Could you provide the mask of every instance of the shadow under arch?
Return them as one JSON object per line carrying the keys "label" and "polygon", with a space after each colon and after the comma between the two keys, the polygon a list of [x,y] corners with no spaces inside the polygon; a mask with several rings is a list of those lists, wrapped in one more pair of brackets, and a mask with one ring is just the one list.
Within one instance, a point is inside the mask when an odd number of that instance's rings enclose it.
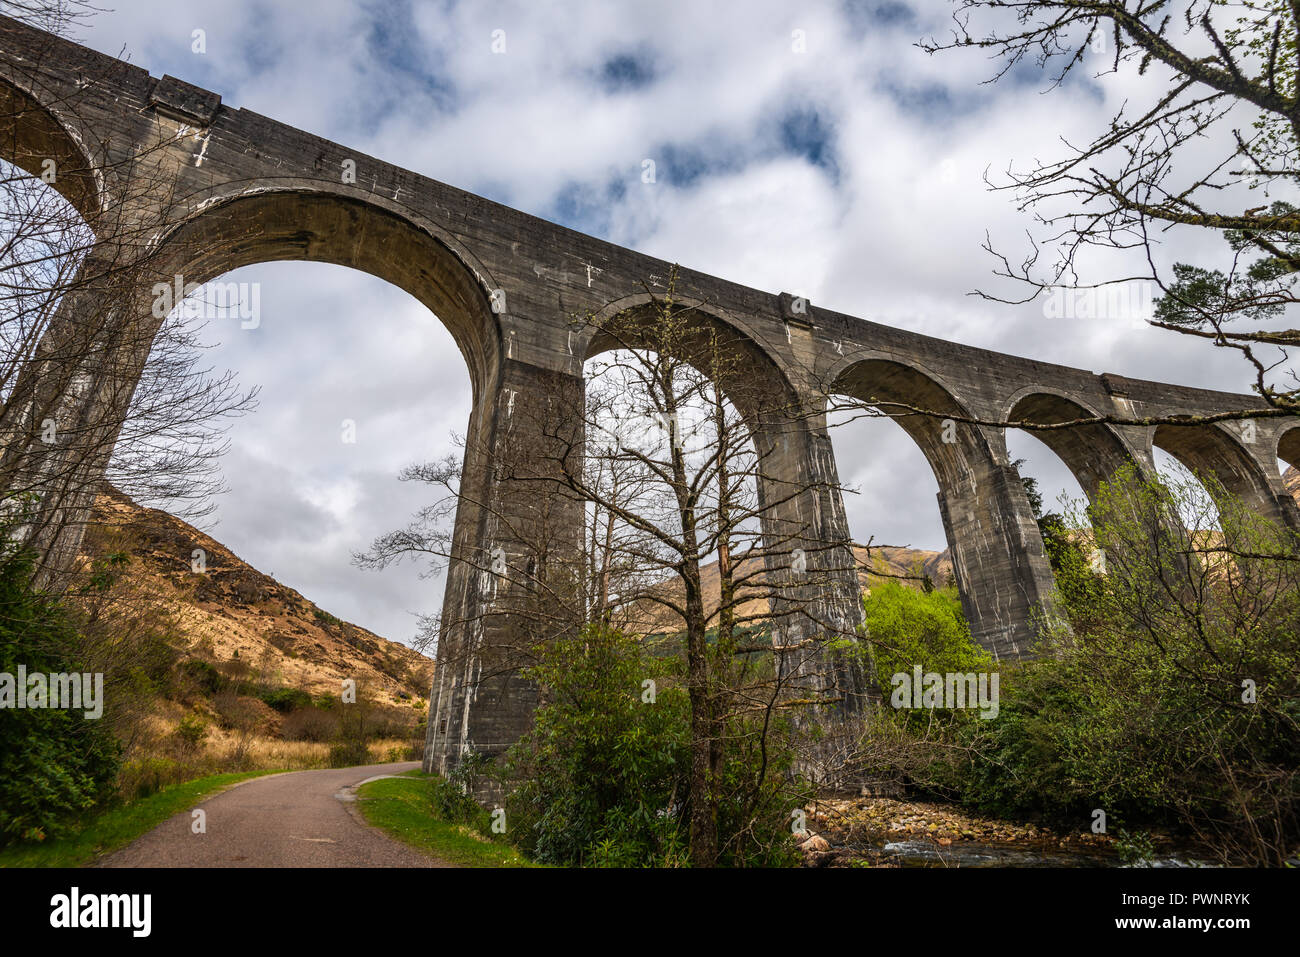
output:
{"label": "shadow under arch", "polygon": [[[678,296],[678,309],[686,316],[681,352],[694,368],[706,375],[710,372],[709,354],[715,344],[727,355],[727,362],[719,370],[723,392],[742,414],[755,435],[776,424],[777,418],[799,418],[803,414],[796,391],[778,362],[738,320],[683,296]],[[578,333],[583,364],[608,352],[621,349],[638,350],[655,348],[655,328],[658,306],[649,294],[634,296],[612,303],[599,313],[590,317]]]}
{"label": "shadow under arch", "polygon": [[[1087,497],[1093,499],[1101,483],[1107,481],[1126,465],[1136,464],[1136,459],[1118,435],[1106,425],[1100,423],[1066,429],[1022,430],[1028,435],[1046,445],[1068,468]],[[1017,398],[1004,416],[1007,421],[1020,421],[1047,425],[1093,416],[1097,413],[1076,401],[1050,391],[1036,390]]]}
{"label": "shadow under arch", "polygon": [[[38,178],[42,178],[69,202],[86,223],[95,223],[101,211],[102,175],[78,139],[54,113],[8,77],[0,76],[0,158]],[[46,178],[53,172],[53,181]]]}
{"label": "shadow under arch", "polygon": [[1225,493],[1238,499],[1255,512],[1271,520],[1294,526],[1299,516],[1294,508],[1286,508],[1255,460],[1228,429],[1218,424],[1197,424],[1188,426],[1164,425],[1156,427],[1152,436],[1152,444],[1170,454],[1194,475],[1212,477]]}
{"label": "shadow under arch", "polygon": [[1281,431],[1278,437],[1275,458],[1280,459],[1293,468],[1300,470],[1300,420],[1293,425]]}
{"label": "shadow under arch", "polygon": [[237,268],[271,261],[304,261],[328,263],[364,271],[403,289],[431,310],[451,334],[468,366],[476,405],[496,376],[502,335],[483,286],[458,255],[425,226],[382,207],[347,195],[295,190],[273,190],[237,197],[207,206],[162,236],[149,265],[161,283],[180,275],[184,284],[206,284]]}

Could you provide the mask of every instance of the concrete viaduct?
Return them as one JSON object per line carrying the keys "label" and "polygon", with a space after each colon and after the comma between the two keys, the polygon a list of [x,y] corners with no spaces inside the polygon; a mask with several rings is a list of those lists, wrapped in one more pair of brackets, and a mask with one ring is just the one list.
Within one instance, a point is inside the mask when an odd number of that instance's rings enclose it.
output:
{"label": "concrete viaduct", "polygon": [[[461,504],[444,602],[444,629],[432,694],[426,766],[441,768],[469,749],[498,753],[527,728],[536,693],[508,667],[493,667],[491,649],[510,645],[513,615],[479,615],[491,591],[480,572],[488,545],[504,548],[511,568],[537,559],[510,529],[527,526],[536,502],[508,490],[477,449],[526,456],[545,439],[520,409],[571,409],[583,399],[583,362],[612,344],[594,325],[574,329],[574,314],[618,315],[648,302],[646,287],[663,283],[671,265],[514,210],[221,101],[220,96],[0,17],[1,156],[37,176],[51,158],[62,172],[54,184],[106,244],[128,226],[147,244],[158,275],[203,284],[243,265],[276,260],[320,261],[363,270],[397,285],[424,303],[451,332],[470,372],[473,400],[463,487],[488,508]],[[880,402],[900,402],[983,421],[1066,421],[1095,413],[1128,417],[1192,415],[1263,406],[1260,399],[1083,371],[926,337],[682,269],[677,290],[738,343],[754,370],[809,407],[831,393]],[[963,424],[957,441],[944,442],[936,417],[912,416],[898,419],[927,457],[938,480],[940,508],[966,613],[977,641],[1000,657],[1018,656],[1032,639],[1031,612],[1051,600],[1052,574],[1019,476],[1009,460],[1002,429]],[[1053,448],[1088,492],[1126,462],[1151,471],[1153,446],[1161,446],[1195,471],[1210,473],[1265,514],[1300,529],[1300,513],[1281,485],[1276,459],[1300,465],[1300,422],[1260,418],[1248,442],[1240,422],[1150,427],[1100,425],[1035,433]],[[823,420],[812,416],[781,436],[778,462],[791,482],[835,484],[835,459]],[[820,536],[849,540],[842,503],[793,501],[791,522],[815,512]],[[850,622],[859,620],[856,579],[831,598]]]}

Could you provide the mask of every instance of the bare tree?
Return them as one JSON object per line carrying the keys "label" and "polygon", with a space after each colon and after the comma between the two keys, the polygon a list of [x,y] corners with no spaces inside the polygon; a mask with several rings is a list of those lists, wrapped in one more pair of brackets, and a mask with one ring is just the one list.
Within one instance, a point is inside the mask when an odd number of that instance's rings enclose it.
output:
{"label": "bare tree", "polygon": [[[1300,266],[1300,209],[1293,202],[1300,161],[1300,104],[1296,79],[1300,8],[1291,0],[956,0],[952,36],[918,44],[930,53],[973,47],[988,52],[998,65],[992,83],[1014,71],[1038,69],[1048,76],[1053,90],[1084,69],[1134,84],[1134,93],[1089,143],[1064,143],[1061,157],[1010,170],[989,185],[1012,194],[1020,209],[1031,211],[1042,231],[1018,263],[985,242],[998,263],[997,274],[1025,285],[1029,295],[1013,298],[977,293],[998,302],[1021,302],[1073,290],[1094,290],[1134,281],[1153,282],[1161,293],[1151,325],[1238,352],[1251,369],[1252,387],[1270,408],[1196,418],[1196,422],[1300,413],[1300,391],[1287,349],[1300,344],[1300,332],[1290,328],[1240,329],[1240,322],[1275,323],[1297,302],[1295,278]],[[1222,257],[1203,265],[1164,262],[1158,246],[1167,236],[1209,231],[1227,239]],[[1091,252],[1123,253],[1134,271],[1085,283]],[[1099,422],[1165,424],[1165,420],[1106,416],[1061,423],[979,423],[1040,430]]]}
{"label": "bare tree", "polygon": [[76,28],[87,22],[100,9],[84,0],[3,0],[0,4],[0,14],[25,22],[53,34],[68,36],[74,33]]}
{"label": "bare tree", "polygon": [[[527,551],[550,556],[545,580],[531,566],[517,570],[527,592],[537,597],[522,616],[533,640],[566,632],[586,622],[603,621],[637,634],[682,658],[690,708],[691,763],[688,792],[692,860],[709,866],[719,858],[718,808],[724,797],[723,764],[728,743],[742,735],[761,755],[740,802],[757,800],[781,769],[767,759],[782,715],[805,715],[852,712],[863,707],[866,684],[851,622],[837,620],[825,595],[846,586],[858,602],[853,554],[846,542],[823,540],[810,513],[830,491],[825,481],[792,478],[781,471],[782,440],[806,427],[811,416],[749,368],[740,341],[708,320],[705,310],[678,297],[672,277],[665,292],[646,305],[599,324],[603,353],[589,362],[583,421],[538,422],[548,439],[519,460],[493,465],[502,483],[545,483],[584,514],[582,554],[572,553],[568,570],[548,536],[572,535],[572,530],[537,524]],[[453,540],[445,524],[454,507],[495,508],[494,502],[468,501],[454,461],[409,468],[403,476],[433,483],[445,494],[404,529],[380,537],[358,563],[379,568],[411,556],[440,563],[451,556]]]}

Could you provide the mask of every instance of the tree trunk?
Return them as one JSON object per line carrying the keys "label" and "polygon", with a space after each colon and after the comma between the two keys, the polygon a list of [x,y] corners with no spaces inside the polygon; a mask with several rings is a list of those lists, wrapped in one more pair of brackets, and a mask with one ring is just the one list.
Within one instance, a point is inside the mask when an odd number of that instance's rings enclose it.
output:
{"label": "tree trunk", "polygon": [[698,867],[714,867],[717,859],[717,829],[712,786],[712,748],[714,729],[709,682],[706,633],[699,583],[699,573],[697,567],[688,572],[688,590],[686,607],[688,612],[687,639],[688,690],[691,709],[690,848],[692,863]]}
{"label": "tree trunk", "polygon": [[[690,787],[691,822],[691,858],[696,867],[714,867],[717,860],[717,822],[713,792],[713,746],[715,734],[707,639],[708,621],[704,610],[695,511],[679,498],[686,552],[682,567],[685,592],[688,691],[691,710],[691,764]],[[680,453],[674,452],[674,471],[684,477]]]}

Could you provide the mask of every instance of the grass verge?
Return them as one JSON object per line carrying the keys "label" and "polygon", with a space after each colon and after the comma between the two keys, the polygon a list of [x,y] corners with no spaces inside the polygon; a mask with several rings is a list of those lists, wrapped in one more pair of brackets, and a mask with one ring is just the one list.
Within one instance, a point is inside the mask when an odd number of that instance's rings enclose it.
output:
{"label": "grass verge", "polygon": [[433,817],[428,788],[429,776],[417,771],[405,775],[370,782],[359,788],[357,806],[367,822],[403,842],[455,866],[464,867],[536,867],[522,853],[506,844],[494,842],[465,826],[448,823]]}
{"label": "grass verge", "polygon": [[279,772],[275,769],[248,772],[215,774],[165,788],[148,797],[97,813],[88,819],[79,834],[35,844],[25,843],[0,851],[0,867],[78,867],[129,843],[175,814],[193,807],[208,797],[242,780]]}

